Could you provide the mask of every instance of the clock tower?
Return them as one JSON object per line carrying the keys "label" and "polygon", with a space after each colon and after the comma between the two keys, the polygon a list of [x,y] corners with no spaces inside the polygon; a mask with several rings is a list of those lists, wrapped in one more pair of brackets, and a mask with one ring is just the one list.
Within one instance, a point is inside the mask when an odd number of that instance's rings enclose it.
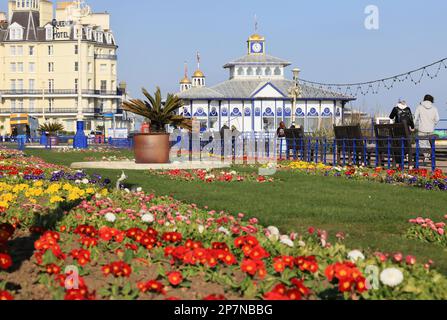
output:
{"label": "clock tower", "polygon": [[262,36],[258,34],[254,34],[249,37],[249,38],[247,42],[248,44],[248,54],[251,55],[265,55],[265,38]]}

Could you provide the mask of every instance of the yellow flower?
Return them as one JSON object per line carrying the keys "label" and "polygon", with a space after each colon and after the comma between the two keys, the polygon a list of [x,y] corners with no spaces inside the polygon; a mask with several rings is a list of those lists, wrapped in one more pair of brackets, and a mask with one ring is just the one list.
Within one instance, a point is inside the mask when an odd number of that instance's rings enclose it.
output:
{"label": "yellow flower", "polygon": [[50,199],[50,203],[52,204],[60,202],[62,202],[65,200],[62,197],[58,196],[52,196]]}
{"label": "yellow flower", "polygon": [[36,188],[42,187],[43,185],[43,181],[39,181],[41,180],[34,182],[33,186]]}

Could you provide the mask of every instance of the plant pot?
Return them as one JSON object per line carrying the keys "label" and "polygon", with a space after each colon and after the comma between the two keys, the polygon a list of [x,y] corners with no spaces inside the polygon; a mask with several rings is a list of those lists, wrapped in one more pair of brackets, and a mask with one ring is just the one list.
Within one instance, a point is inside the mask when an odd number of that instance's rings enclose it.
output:
{"label": "plant pot", "polygon": [[59,140],[57,136],[49,136],[48,139],[48,145],[53,146],[57,146],[59,144]]}
{"label": "plant pot", "polygon": [[134,137],[134,151],[136,163],[139,164],[155,163],[156,164],[165,163],[169,163],[170,144],[169,139],[170,135],[163,133],[153,133],[149,134],[136,134]]}

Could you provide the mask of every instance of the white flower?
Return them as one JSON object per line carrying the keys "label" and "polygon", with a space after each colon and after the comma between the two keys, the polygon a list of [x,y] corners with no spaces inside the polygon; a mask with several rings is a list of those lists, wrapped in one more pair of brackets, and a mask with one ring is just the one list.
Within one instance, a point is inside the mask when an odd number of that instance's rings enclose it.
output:
{"label": "white flower", "polygon": [[75,184],[80,184],[81,182],[81,180],[75,180]]}
{"label": "white flower", "polygon": [[153,215],[154,214],[147,213],[145,214],[141,217],[142,221],[148,223],[152,223],[155,219]]}
{"label": "white flower", "polygon": [[105,218],[108,222],[112,222],[112,223],[116,221],[116,217],[115,214],[111,213],[107,213],[105,216]]}
{"label": "white flower", "polygon": [[280,237],[280,243],[290,247],[294,247],[294,243],[293,242],[289,237],[290,236],[284,235]]}
{"label": "white flower", "polygon": [[224,233],[224,234],[228,235],[230,234],[229,230],[224,227],[220,227],[218,230],[218,232]]}
{"label": "white flower", "polygon": [[127,188],[126,188],[123,190],[127,193],[130,193],[130,190]]}
{"label": "white flower", "polygon": [[85,179],[82,180],[83,185],[84,184],[88,184],[89,182],[89,180],[85,178]]}
{"label": "white flower", "polygon": [[383,270],[380,275],[380,279],[382,283],[386,285],[391,287],[395,287],[402,283],[404,279],[404,275],[403,274],[399,269],[393,268],[390,268]]}
{"label": "white flower", "polygon": [[203,225],[199,225],[198,228],[199,235],[200,234],[202,234],[204,232],[205,228]]}
{"label": "white flower", "polygon": [[303,247],[307,246],[306,245],[304,241],[300,240],[299,242],[298,240],[298,246]]}
{"label": "white flower", "polygon": [[167,227],[171,226],[170,225],[170,222],[166,222],[165,225]]}
{"label": "white flower", "polygon": [[213,174],[205,176],[205,180],[211,180],[215,179],[215,175],[211,175]]}
{"label": "white flower", "polygon": [[235,171],[231,171],[230,174],[233,175],[237,175],[237,172]]}
{"label": "white flower", "polygon": [[355,262],[359,260],[364,260],[365,258],[365,257],[361,251],[358,250],[354,250],[348,253],[348,259],[349,259],[353,262]]}
{"label": "white flower", "polygon": [[143,188],[139,187],[135,190],[139,193],[143,190],[141,189]]}
{"label": "white flower", "polygon": [[272,235],[278,236],[279,238],[280,233],[278,228],[273,226],[271,226],[267,228],[268,232]]}

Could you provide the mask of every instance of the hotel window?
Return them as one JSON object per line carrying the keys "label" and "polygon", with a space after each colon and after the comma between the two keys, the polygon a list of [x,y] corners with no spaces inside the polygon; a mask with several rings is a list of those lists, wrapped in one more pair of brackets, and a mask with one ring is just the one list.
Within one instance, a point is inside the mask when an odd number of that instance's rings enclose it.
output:
{"label": "hotel window", "polygon": [[16,111],[16,101],[15,99],[11,99],[11,111],[14,112]]}
{"label": "hotel window", "polygon": [[21,27],[15,27],[10,29],[10,40],[14,40],[16,41],[20,40],[23,40],[23,28]]}
{"label": "hotel window", "polygon": [[35,47],[33,46],[29,46],[29,54],[30,56],[34,56],[35,51]]}
{"label": "hotel window", "polygon": [[17,72],[23,73],[24,71],[24,67],[23,62],[19,62],[18,64],[17,62]]}
{"label": "hotel window", "polygon": [[17,64],[13,62],[14,63],[10,63],[10,71],[13,73],[17,72]]}
{"label": "hotel window", "polygon": [[274,73],[275,75],[280,76],[282,73],[280,68],[278,67],[276,67]]}
{"label": "hotel window", "polygon": [[31,90],[35,90],[35,79],[29,79],[29,89]]}
{"label": "hotel window", "polygon": [[262,70],[259,66],[256,70],[256,75],[261,76],[262,74]]}
{"label": "hotel window", "polygon": [[79,63],[77,62],[75,62],[74,67],[74,69],[76,72],[79,71]]}
{"label": "hotel window", "polygon": [[54,63],[53,62],[49,62],[48,65],[48,72],[54,72]]}
{"label": "hotel window", "polygon": [[102,73],[106,73],[107,71],[107,65],[105,64],[101,64],[100,67],[100,72]]}
{"label": "hotel window", "polygon": [[35,71],[35,64],[34,62],[30,62],[29,65],[28,71],[31,73],[34,73]]}
{"label": "hotel window", "polygon": [[49,79],[48,82],[48,86],[49,92],[54,92],[54,87],[55,87],[54,83],[54,79]]}
{"label": "hotel window", "polygon": [[93,69],[92,64],[90,61],[88,64],[88,71],[89,73],[93,73]]}
{"label": "hotel window", "polygon": [[19,111],[23,111],[24,107],[23,99],[17,99],[17,108]]}
{"label": "hotel window", "polygon": [[46,40],[48,41],[53,40],[53,27],[48,25],[46,28]]}
{"label": "hotel window", "polygon": [[54,106],[54,100],[55,102],[54,98],[50,98],[52,99],[49,99],[49,110],[51,113]]}
{"label": "hotel window", "polygon": [[105,42],[104,41],[104,34],[101,32],[99,32],[98,35],[97,39],[98,39],[97,41],[101,43]]}
{"label": "hotel window", "polygon": [[16,80],[10,80],[10,89],[13,91],[15,91],[17,87],[16,84]]}
{"label": "hotel window", "polygon": [[254,73],[252,66],[251,68],[250,66],[247,70],[247,74],[248,76],[252,76]]}
{"label": "hotel window", "polygon": [[238,68],[238,71],[237,72],[239,76],[240,76],[244,75],[244,71],[243,68]]}
{"label": "hotel window", "polygon": [[79,54],[79,46],[77,45],[75,45],[74,50],[74,54],[77,55]]}
{"label": "hotel window", "polygon": [[11,56],[15,56],[16,54],[16,46],[11,46],[10,49],[10,54]]}
{"label": "hotel window", "polygon": [[265,71],[265,75],[269,76],[272,75],[272,71],[270,67],[267,67]]}
{"label": "hotel window", "polygon": [[23,83],[24,85],[23,79],[19,79],[18,81],[17,79],[17,89],[19,90],[23,90],[24,86]]}
{"label": "hotel window", "polygon": [[48,48],[48,55],[51,56],[54,54],[54,49],[53,45],[49,45]]}
{"label": "hotel window", "polygon": [[105,80],[101,80],[101,91],[103,92],[107,91],[107,81]]}
{"label": "hotel window", "polygon": [[23,46],[17,46],[17,54],[18,56],[22,56],[23,54]]}
{"label": "hotel window", "polygon": [[79,80],[77,79],[75,79],[74,85],[75,91],[78,91],[79,87]]}
{"label": "hotel window", "polygon": [[29,103],[29,112],[34,113],[35,111],[35,99],[30,98]]}
{"label": "hotel window", "polygon": [[112,74],[115,75],[116,73],[116,65],[114,64],[112,64],[112,69],[111,67],[112,71]]}

